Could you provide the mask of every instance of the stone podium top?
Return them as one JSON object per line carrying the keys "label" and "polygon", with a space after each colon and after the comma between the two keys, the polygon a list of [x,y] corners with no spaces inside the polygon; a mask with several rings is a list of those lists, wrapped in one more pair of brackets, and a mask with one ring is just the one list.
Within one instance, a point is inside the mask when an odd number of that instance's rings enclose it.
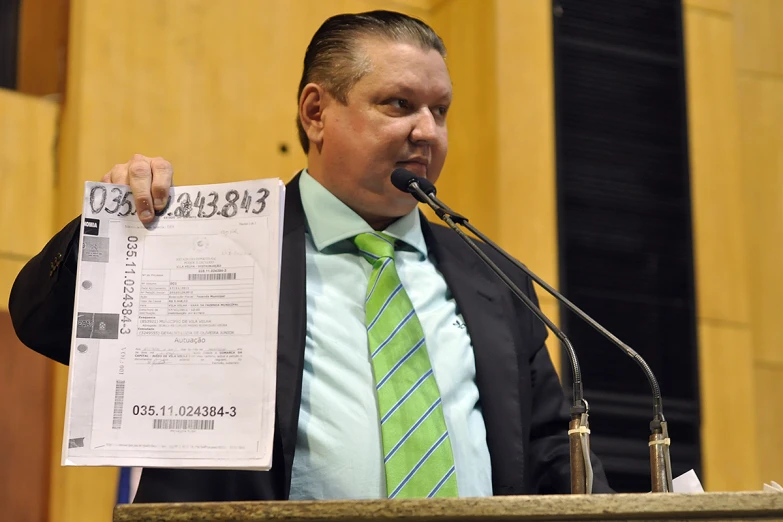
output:
{"label": "stone podium top", "polygon": [[468,521],[603,520],[687,520],[713,521],[736,520],[783,520],[783,494],[744,492],[740,493],[669,494],[567,495],[418,500],[320,501],[193,503],[118,505],[114,513],[114,522],[286,522],[389,521],[424,522]]}

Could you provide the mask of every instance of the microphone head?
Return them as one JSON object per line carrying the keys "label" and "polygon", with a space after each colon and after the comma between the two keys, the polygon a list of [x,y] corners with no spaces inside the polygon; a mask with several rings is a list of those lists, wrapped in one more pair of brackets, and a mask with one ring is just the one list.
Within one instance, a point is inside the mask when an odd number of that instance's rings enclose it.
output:
{"label": "microphone head", "polygon": [[417,181],[415,174],[404,168],[396,168],[391,175],[391,182],[397,189],[403,192],[411,192],[410,187],[410,183]]}
{"label": "microphone head", "polygon": [[416,181],[421,189],[429,196],[431,197],[435,196],[437,192],[434,184],[427,179],[422,177],[416,177]]}
{"label": "microphone head", "polygon": [[427,203],[426,198],[418,191],[413,189],[412,185],[415,183],[419,187],[420,191],[424,186],[422,183],[428,184],[434,191],[434,187],[426,178],[418,177],[414,174],[406,169],[402,168],[397,168],[392,172],[391,177],[392,184],[399,190],[401,191],[410,193],[416,200],[423,203]]}

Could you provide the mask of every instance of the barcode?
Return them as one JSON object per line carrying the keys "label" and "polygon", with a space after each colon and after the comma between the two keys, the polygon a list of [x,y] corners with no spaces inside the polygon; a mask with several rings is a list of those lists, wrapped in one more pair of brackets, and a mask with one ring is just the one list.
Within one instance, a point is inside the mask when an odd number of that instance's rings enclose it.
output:
{"label": "barcode", "polygon": [[115,390],[114,408],[113,412],[112,429],[121,429],[122,423],[122,418],[124,399],[125,380],[117,380]]}
{"label": "barcode", "polygon": [[236,273],[218,273],[216,274],[188,274],[188,280],[199,281],[229,280],[236,280]]}
{"label": "barcode", "polygon": [[207,430],[214,430],[214,420],[195,420],[197,419],[190,420],[168,419],[153,419],[153,429],[167,429],[180,430],[184,429]]}

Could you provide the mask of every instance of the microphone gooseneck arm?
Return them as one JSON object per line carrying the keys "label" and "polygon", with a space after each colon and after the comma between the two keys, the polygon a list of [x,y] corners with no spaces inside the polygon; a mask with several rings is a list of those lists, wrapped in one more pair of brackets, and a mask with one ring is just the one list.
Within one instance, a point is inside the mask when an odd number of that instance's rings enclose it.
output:
{"label": "microphone gooseneck arm", "polygon": [[586,323],[622,350],[640,366],[646,376],[652,391],[653,399],[653,419],[650,424],[651,435],[649,439],[652,489],[655,492],[673,492],[671,462],[669,449],[671,441],[668,432],[668,425],[663,413],[662,397],[657,379],[646,361],[634,350],[582,310],[527,267],[509,254],[470,223],[467,218],[453,211],[436,197],[436,190],[433,184],[424,178],[415,178],[422,186],[424,194],[437,206],[432,208],[441,219],[448,217],[474,234],[522,271]]}
{"label": "microphone gooseneck arm", "polygon": [[[455,221],[470,231],[520,269],[551,295],[561,302],[571,311],[614,344],[619,347],[641,367],[647,378],[653,394],[654,418],[664,422],[661,391],[657,379],[647,363],[638,353],[605,328],[523,264],[514,258],[475,227],[463,216],[459,215],[455,218],[453,214],[444,206],[444,214],[451,215]],[[430,196],[434,203],[441,205],[440,201]]]}
{"label": "microphone gooseneck arm", "polygon": [[[573,407],[585,408],[581,370],[573,346],[568,338],[536,305],[489,257],[481,249],[476,243],[459,228],[453,219],[453,214],[449,212],[444,212],[441,218],[482,260],[511,290],[526,306],[530,311],[552,331],[565,347],[571,361],[574,382],[573,391]],[[407,186],[422,199],[416,198],[428,204],[438,213],[439,208],[432,198],[422,190],[417,181],[413,180]]]}
{"label": "microphone gooseneck arm", "polygon": [[[400,190],[411,193],[416,199],[429,205],[438,215],[510,289],[527,307],[542,322],[556,335],[569,355],[571,361],[573,401],[570,411],[571,418],[568,433],[570,450],[571,486],[571,494],[591,494],[593,486],[593,471],[590,459],[589,420],[589,406],[583,395],[581,371],[575,351],[569,339],[536,305],[481,249],[478,245],[458,227],[453,218],[468,221],[464,217],[451,211],[445,212],[420,187],[414,174],[398,168],[392,175],[393,184]],[[428,183],[425,179],[421,178],[421,182]]]}

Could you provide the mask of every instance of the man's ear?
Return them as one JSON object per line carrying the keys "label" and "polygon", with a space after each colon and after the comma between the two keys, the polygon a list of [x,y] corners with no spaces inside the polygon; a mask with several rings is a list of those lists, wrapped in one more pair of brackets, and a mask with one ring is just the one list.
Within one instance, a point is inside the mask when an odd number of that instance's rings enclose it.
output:
{"label": "man's ear", "polygon": [[299,104],[299,118],[311,144],[320,149],[323,140],[324,118],[324,109],[328,102],[327,98],[328,96],[324,89],[319,85],[314,83],[309,83],[304,88],[300,97]]}

